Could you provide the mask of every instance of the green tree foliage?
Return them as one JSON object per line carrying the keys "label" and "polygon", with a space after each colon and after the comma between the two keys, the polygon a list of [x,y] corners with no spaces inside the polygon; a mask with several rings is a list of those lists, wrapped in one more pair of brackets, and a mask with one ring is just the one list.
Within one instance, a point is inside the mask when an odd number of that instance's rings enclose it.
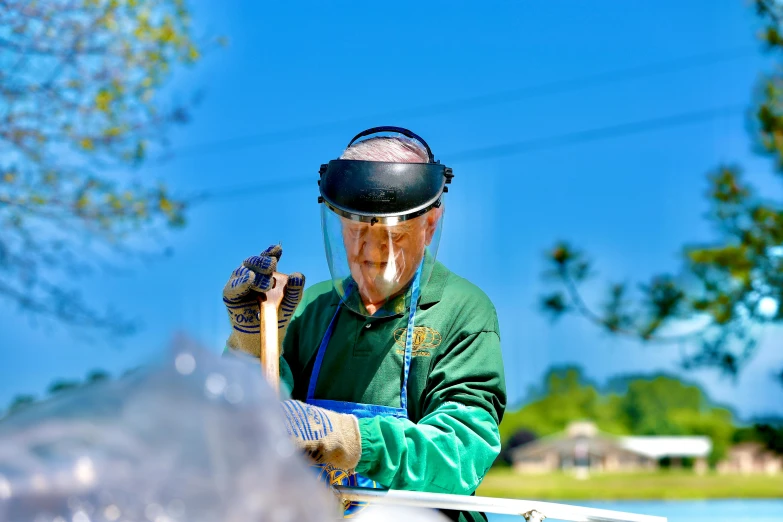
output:
{"label": "green tree foliage", "polygon": [[9,414],[23,409],[36,401],[35,397],[32,395],[17,395],[12,401],[8,408],[7,413]]}
{"label": "green tree foliage", "polygon": [[563,431],[570,422],[581,420],[593,421],[601,431],[615,435],[707,435],[713,440],[712,463],[716,462],[725,456],[735,431],[732,411],[714,405],[700,388],[667,375],[638,376],[625,382],[621,390],[617,379],[611,380],[608,389],[603,390],[586,380],[579,368],[552,368],[545,377],[542,391],[534,395],[534,399],[519,410],[507,413],[500,426],[501,440],[508,441],[511,436],[521,430],[529,430],[540,437]]}
{"label": "green tree foliage", "polygon": [[649,380],[637,380],[630,383],[627,392],[620,400],[620,409],[630,432],[636,435],[705,435],[711,438],[713,445],[711,462],[715,463],[726,455],[735,429],[732,412],[726,409],[712,406],[703,391],[696,386],[686,384],[675,378],[662,376]]}
{"label": "green tree foliage", "polygon": [[681,410],[691,412],[702,412],[708,408],[706,397],[698,387],[685,384],[675,378],[659,376],[651,380],[636,380],[630,383],[626,393],[621,396],[620,407],[624,420],[631,433],[639,435],[684,434],[683,428],[673,414]]}
{"label": "green tree foliage", "polygon": [[572,421],[586,419],[594,421],[602,430],[617,434],[623,434],[628,432],[624,424],[617,421],[619,417],[619,402],[617,396],[603,397],[594,385],[586,382],[581,369],[573,367],[551,369],[544,377],[542,389],[536,393],[539,397],[515,412],[506,413],[500,427],[501,440],[505,441],[516,432],[523,429],[530,430],[539,437],[553,434],[562,431]]}
{"label": "green tree foliage", "polygon": [[87,374],[86,384],[91,384],[105,381],[110,379],[110,375],[106,372],[102,370],[94,370]]}
{"label": "green tree foliage", "polygon": [[79,388],[81,383],[77,381],[63,380],[57,380],[50,384],[46,391],[51,395],[54,395],[71,390]]}
{"label": "green tree foliage", "polygon": [[[82,388],[111,380],[111,376],[107,371],[97,369],[89,372],[83,381],[63,379],[55,379],[47,388],[47,394],[51,397],[55,397],[60,394],[68,391]],[[9,415],[25,408],[38,402],[35,396],[27,394],[16,395],[5,411],[5,415]],[[4,416],[2,411],[0,411],[0,419]]]}
{"label": "green tree foliage", "polygon": [[[735,376],[753,356],[757,347],[756,326],[783,322],[783,202],[763,200],[743,177],[738,166],[723,165],[708,174],[710,210],[708,218],[718,234],[711,243],[686,245],[683,251],[682,274],[659,274],[633,292],[627,284],[617,283],[609,285],[607,301],[600,307],[589,307],[580,294],[580,285],[593,272],[591,263],[583,252],[566,242],[558,243],[546,256],[550,265],[545,276],[555,279],[560,289],[541,298],[542,309],[556,318],[567,313],[578,313],[613,334],[625,335],[647,342],[674,342],[690,348],[683,357],[684,368],[713,367]],[[783,175],[783,68],[778,68],[761,80],[753,114],[752,131],[759,152],[771,159],[778,174]],[[783,4],[769,0],[755,0],[755,6],[763,25],[762,37],[769,52],[778,56],[783,49],[783,38],[780,32],[783,19]],[[665,326],[697,324],[684,334],[667,335]],[[778,379],[783,385],[783,368],[775,370]]]}
{"label": "green tree foliage", "polygon": [[187,105],[164,106],[160,94],[176,67],[196,62],[201,54],[192,33],[189,11],[182,0],[55,0],[51,1],[5,0],[0,3],[0,232],[0,297],[16,303],[34,315],[53,318],[77,326],[93,327],[117,333],[127,332],[130,326],[111,313],[97,313],[84,303],[73,289],[59,282],[92,267],[103,246],[118,247],[130,234],[164,224],[176,226],[184,223],[185,203],[172,197],[163,185],[122,173],[144,162],[150,150],[162,145],[169,126],[188,120]]}
{"label": "green tree foliage", "polygon": [[732,441],[737,443],[746,442],[758,442],[764,445],[769,449],[783,456],[783,423],[772,424],[767,422],[760,422],[752,425],[743,427],[735,431]]}
{"label": "green tree foliage", "polygon": [[769,424],[758,424],[753,426],[758,435],[759,440],[768,448],[777,453],[783,456],[783,426],[773,426]]}

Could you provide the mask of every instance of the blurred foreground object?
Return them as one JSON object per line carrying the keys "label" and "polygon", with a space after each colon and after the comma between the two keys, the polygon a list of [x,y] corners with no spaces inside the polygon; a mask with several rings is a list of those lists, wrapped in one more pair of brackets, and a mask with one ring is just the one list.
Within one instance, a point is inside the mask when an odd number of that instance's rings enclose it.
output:
{"label": "blurred foreground object", "polygon": [[124,245],[126,258],[130,249],[126,241],[131,235],[165,225],[184,224],[184,203],[173,198],[162,184],[129,175],[128,170],[139,165],[164,144],[171,126],[189,121],[189,109],[197,100],[165,104],[160,93],[182,66],[194,64],[210,43],[194,39],[187,3],[179,0],[63,0],[40,2],[10,0],[0,3],[0,220],[0,298],[16,303],[32,316],[49,317],[70,325],[103,330],[115,334],[128,332],[132,326],[112,312],[100,313],[81,301],[69,280],[90,268],[111,249]]}
{"label": "blurred foreground object", "polygon": [[258,366],[235,358],[221,359],[180,338],[163,364],[148,370],[142,370],[117,381],[99,383],[87,389],[71,391],[49,401],[31,406],[0,420],[0,520],[7,522],[136,522],[190,522],[307,521],[333,519],[339,511],[332,495],[321,485],[291,445],[283,429],[279,405],[269,387],[263,381]]}
{"label": "blurred foreground object", "polygon": [[[604,305],[593,308],[584,301],[580,285],[593,274],[592,265],[587,256],[569,244],[562,241],[547,253],[550,270],[545,275],[557,281],[562,289],[542,297],[541,303],[543,310],[556,318],[566,313],[580,314],[613,334],[625,335],[647,342],[679,343],[683,348],[683,366],[686,370],[711,366],[735,377],[756,354],[760,326],[783,322],[783,202],[764,199],[741,175],[741,168],[724,164],[710,173],[707,195],[710,203],[709,220],[720,236],[711,243],[685,245],[682,274],[658,274],[634,293],[626,283],[611,284]],[[783,70],[778,66],[760,82],[749,127],[757,152],[773,160],[773,167],[778,175],[783,174]],[[770,0],[754,0],[763,27],[762,38],[767,48],[779,63],[783,42],[780,31],[783,20],[783,4]],[[783,386],[783,368],[774,368],[776,380]]]}

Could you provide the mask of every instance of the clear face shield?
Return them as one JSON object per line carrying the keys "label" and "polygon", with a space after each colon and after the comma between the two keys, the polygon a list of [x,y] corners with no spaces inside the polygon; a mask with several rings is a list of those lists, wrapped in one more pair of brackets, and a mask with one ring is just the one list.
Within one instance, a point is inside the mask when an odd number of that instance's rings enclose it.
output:
{"label": "clear face shield", "polygon": [[386,316],[401,313],[409,304],[410,289],[420,267],[419,284],[423,287],[429,279],[436,257],[441,234],[444,208],[442,201],[440,206],[409,220],[380,223],[352,220],[333,211],[325,204],[321,205],[322,224],[327,258],[335,289],[346,306],[358,313],[369,316]]}
{"label": "clear face shield", "polygon": [[[409,130],[396,127],[376,127],[358,134],[348,145],[349,149],[360,138],[381,133],[392,133],[404,136],[393,142],[383,142],[384,138],[376,138],[372,146],[400,147],[409,150],[413,141],[418,142],[419,161],[410,163],[353,159],[337,159],[321,166],[319,183],[322,223],[326,253],[335,289],[345,306],[358,313],[369,316],[387,316],[402,313],[409,305],[411,284],[418,278],[421,288],[428,282],[434,265],[440,240],[444,208],[444,197],[453,176],[452,170],[436,160],[425,141]],[[358,144],[354,151],[368,144]]]}

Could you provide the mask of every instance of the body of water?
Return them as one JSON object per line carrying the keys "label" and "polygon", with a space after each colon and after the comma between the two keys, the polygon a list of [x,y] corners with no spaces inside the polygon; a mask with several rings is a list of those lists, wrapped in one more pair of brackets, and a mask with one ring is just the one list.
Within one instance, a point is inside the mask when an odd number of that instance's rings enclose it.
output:
{"label": "body of water", "polygon": [[[767,500],[715,500],[693,501],[620,501],[562,502],[567,504],[667,517],[669,522],[783,522],[783,491],[781,491],[781,499]],[[507,515],[489,515],[490,522],[519,522],[523,518]]]}

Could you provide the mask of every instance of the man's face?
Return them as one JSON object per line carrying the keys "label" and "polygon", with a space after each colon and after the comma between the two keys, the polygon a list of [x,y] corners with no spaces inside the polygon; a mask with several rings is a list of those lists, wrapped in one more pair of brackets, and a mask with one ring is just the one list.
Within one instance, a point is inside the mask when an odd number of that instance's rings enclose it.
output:
{"label": "man's face", "polygon": [[410,282],[423,258],[425,249],[431,242],[442,212],[442,207],[430,211],[419,217],[394,225],[360,223],[341,218],[344,244],[352,277],[356,282],[364,302],[379,305],[402,291]]}

